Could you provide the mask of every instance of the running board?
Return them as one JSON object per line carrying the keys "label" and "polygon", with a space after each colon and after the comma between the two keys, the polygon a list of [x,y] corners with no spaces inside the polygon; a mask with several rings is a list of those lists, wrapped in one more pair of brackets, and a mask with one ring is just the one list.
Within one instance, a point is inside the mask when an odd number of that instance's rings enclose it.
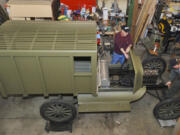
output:
{"label": "running board", "polygon": [[91,94],[79,94],[78,97],[78,112],[114,112],[125,111],[129,111],[131,110],[130,103],[132,99],[133,95],[133,92],[122,92],[117,91],[119,92],[100,92],[99,91],[98,96],[94,96]]}

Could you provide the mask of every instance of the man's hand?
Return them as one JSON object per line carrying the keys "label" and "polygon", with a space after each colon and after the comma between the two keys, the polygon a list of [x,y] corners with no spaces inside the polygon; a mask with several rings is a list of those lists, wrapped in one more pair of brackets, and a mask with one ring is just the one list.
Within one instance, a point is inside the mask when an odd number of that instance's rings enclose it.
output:
{"label": "man's hand", "polygon": [[172,67],[176,69],[180,68],[180,64],[178,64],[174,66]]}
{"label": "man's hand", "polygon": [[129,57],[128,53],[126,53],[124,54],[126,59],[130,58]]}
{"label": "man's hand", "polygon": [[130,58],[129,57],[128,53],[126,53],[126,52],[123,48],[119,49],[121,50],[121,53],[122,51],[126,59]]}
{"label": "man's hand", "polygon": [[172,82],[170,81],[169,81],[165,84],[169,87],[168,88],[171,86]]}

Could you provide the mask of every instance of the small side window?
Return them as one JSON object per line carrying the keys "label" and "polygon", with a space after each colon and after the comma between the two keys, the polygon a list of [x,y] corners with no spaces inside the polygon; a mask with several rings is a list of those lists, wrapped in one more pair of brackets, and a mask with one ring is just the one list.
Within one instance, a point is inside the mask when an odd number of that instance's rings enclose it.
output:
{"label": "small side window", "polygon": [[74,71],[77,72],[91,72],[91,57],[74,57]]}

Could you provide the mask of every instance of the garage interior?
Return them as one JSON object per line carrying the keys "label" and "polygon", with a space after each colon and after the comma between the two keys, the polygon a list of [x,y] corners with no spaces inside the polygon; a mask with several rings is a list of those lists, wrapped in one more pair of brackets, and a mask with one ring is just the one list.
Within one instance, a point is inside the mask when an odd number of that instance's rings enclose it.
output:
{"label": "garage interior", "polygon": [[[1,0],[0,3],[0,135],[44,135],[48,134],[57,135],[102,135],[128,135],[132,134],[137,135],[180,135],[180,103],[179,88],[177,88],[175,95],[170,96],[170,91],[172,86],[167,86],[171,72],[171,60],[176,60],[177,64],[180,58],[180,0],[79,0],[75,1],[71,0]],[[126,26],[131,37],[133,44],[127,58],[123,64],[111,64],[115,45],[115,36],[125,28],[121,26]],[[179,82],[178,76],[173,82]]]}

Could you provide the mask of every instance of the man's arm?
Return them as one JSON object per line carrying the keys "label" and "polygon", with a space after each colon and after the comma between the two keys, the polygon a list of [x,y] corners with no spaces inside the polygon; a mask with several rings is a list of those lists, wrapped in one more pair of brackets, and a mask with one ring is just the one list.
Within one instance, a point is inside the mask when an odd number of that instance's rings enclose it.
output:
{"label": "man's arm", "polygon": [[[127,60],[129,57],[127,52],[126,54],[126,51],[122,48],[120,48],[121,52],[123,53]],[[126,50],[127,50],[127,49],[126,48]]]}
{"label": "man's arm", "polygon": [[[127,60],[129,57],[128,53],[129,53],[129,52],[132,46],[132,44],[131,44],[127,47],[126,51],[124,51],[123,47],[122,50],[121,50],[125,56]],[[123,50],[123,51],[122,51]],[[123,51],[124,51],[124,52]]]}
{"label": "man's arm", "polygon": [[126,52],[126,53],[130,53],[129,52],[132,46],[132,44],[131,44],[127,47]]}
{"label": "man's arm", "polygon": [[177,74],[177,73],[173,68],[170,73],[169,79],[171,82],[176,78]]}
{"label": "man's arm", "polygon": [[172,69],[170,73],[169,80],[166,84],[169,88],[170,87],[172,83],[172,81],[176,78],[177,72],[176,74],[175,70]]}

